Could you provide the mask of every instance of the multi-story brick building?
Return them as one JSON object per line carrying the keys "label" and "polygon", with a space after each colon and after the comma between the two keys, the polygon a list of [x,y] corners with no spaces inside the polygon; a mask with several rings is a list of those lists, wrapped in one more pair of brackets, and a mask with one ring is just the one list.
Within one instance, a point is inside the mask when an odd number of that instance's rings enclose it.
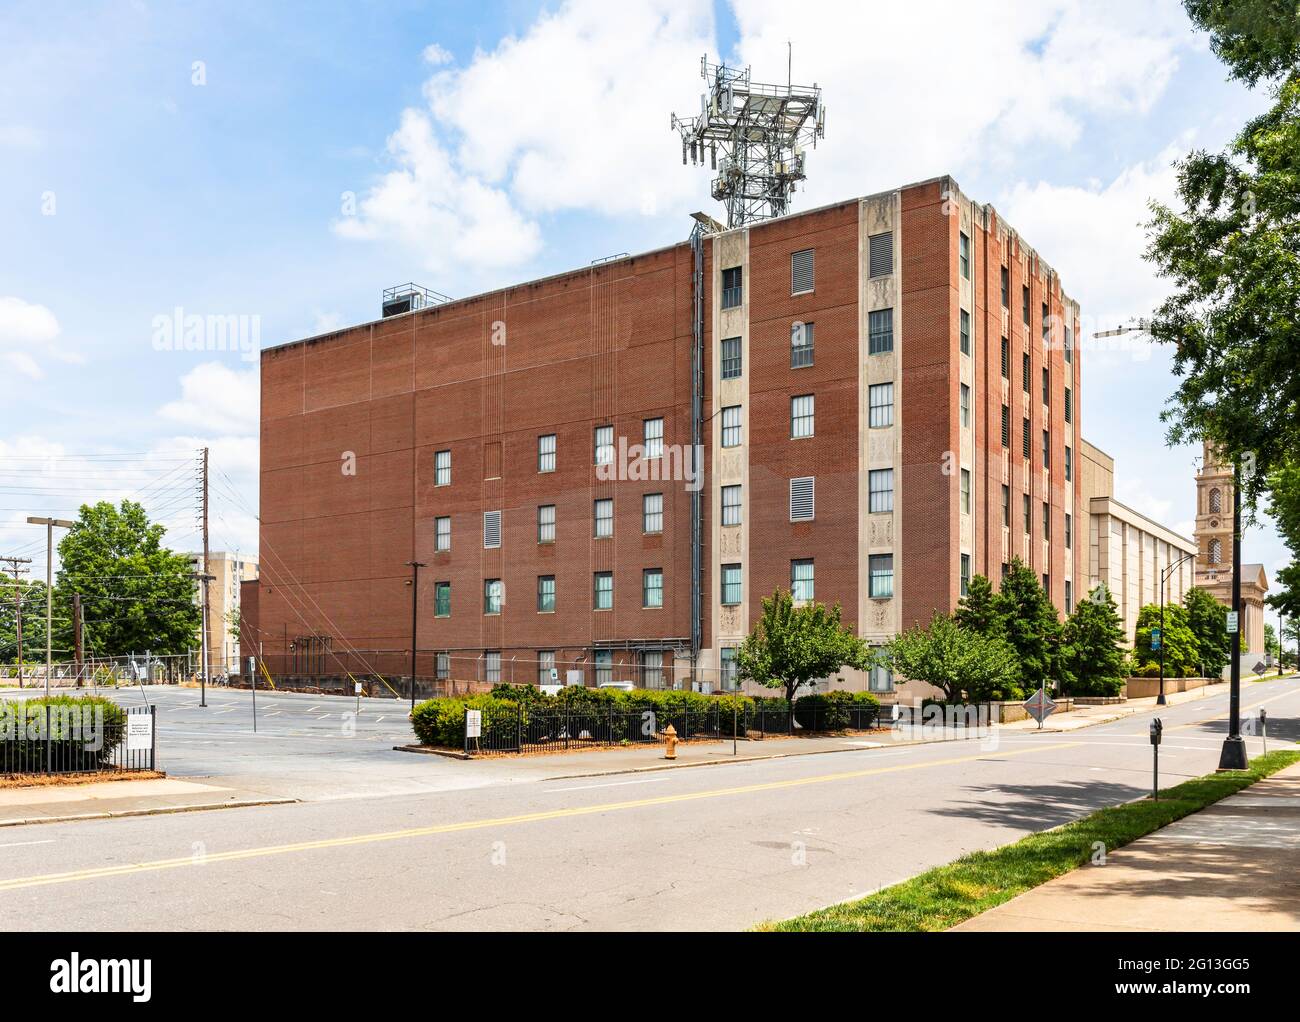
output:
{"label": "multi-story brick building", "polygon": [[[1086,580],[1087,520],[1073,477],[1079,441],[1078,309],[1050,267],[992,209],[969,200],[945,177],[748,226],[668,247],[273,348],[262,353],[261,569],[257,627],[269,662],[282,671],[322,670],[406,672],[412,634],[411,561],[421,562],[415,617],[420,676],[531,681],[572,670],[588,683],[624,680],[667,685],[686,677],[694,654],[699,678],[727,686],[730,656],[777,587],[842,608],[845,621],[874,644],[955,605],[969,576],[982,572],[996,581],[1015,555],[1034,567],[1063,611]],[[699,472],[692,471],[693,424],[700,432]],[[844,679],[887,690],[888,677]]]}

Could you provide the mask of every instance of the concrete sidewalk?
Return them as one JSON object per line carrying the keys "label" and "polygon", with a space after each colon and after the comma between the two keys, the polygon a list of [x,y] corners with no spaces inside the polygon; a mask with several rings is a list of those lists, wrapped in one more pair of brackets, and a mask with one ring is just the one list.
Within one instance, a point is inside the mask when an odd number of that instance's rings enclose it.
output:
{"label": "concrete sidewalk", "polygon": [[[1065,732],[1107,723],[1140,713],[1157,710],[1156,696],[1128,700],[1123,703],[1081,706],[1068,713],[1053,714],[1045,720],[1041,729],[1034,720],[1028,719],[998,726],[1009,731],[1040,730],[1044,732]],[[1227,691],[1223,682],[1184,692],[1166,693],[1167,705],[1177,705],[1206,698]]]}
{"label": "concrete sidewalk", "polygon": [[964,931],[1300,931],[1300,764],[1296,764],[1242,791],[1109,854],[1105,866],[1083,866],[953,928]]}
{"label": "concrete sidewalk", "polygon": [[276,798],[216,785],[165,778],[145,780],[117,780],[65,786],[40,786],[0,789],[0,828],[35,823],[145,815],[282,803],[296,801],[289,798]]}

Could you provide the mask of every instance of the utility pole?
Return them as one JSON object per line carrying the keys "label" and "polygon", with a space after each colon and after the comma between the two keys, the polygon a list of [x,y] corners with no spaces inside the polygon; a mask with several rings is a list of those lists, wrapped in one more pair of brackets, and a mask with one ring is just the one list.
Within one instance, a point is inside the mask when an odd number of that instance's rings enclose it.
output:
{"label": "utility pole", "polygon": [[416,702],[417,637],[418,633],[418,581],[419,569],[427,565],[423,562],[413,560],[407,564],[413,569],[412,588],[412,637],[411,660],[411,712],[414,713]]}
{"label": "utility pole", "polygon": [[1233,488],[1233,504],[1232,605],[1236,626],[1231,635],[1231,655],[1229,733],[1222,746],[1219,770],[1243,770],[1249,767],[1245,744],[1240,732],[1241,638],[1243,623],[1241,611],[1241,543],[1242,537],[1240,479],[1240,462],[1234,465]]}
{"label": "utility pole", "polygon": [[20,575],[28,572],[22,565],[31,563],[31,559],[12,556],[0,558],[8,564],[7,570],[14,574],[15,596],[16,632],[18,674],[18,688],[23,689],[23,644],[22,621],[22,593],[20,581]]}
{"label": "utility pole", "polygon": [[202,613],[201,630],[201,664],[200,671],[201,693],[200,707],[206,707],[206,689],[208,654],[208,585],[213,576],[209,574],[205,571],[192,573],[192,577],[199,581],[202,587],[201,606]]}
{"label": "utility pole", "polygon": [[203,659],[202,670],[201,706],[206,706],[206,681],[209,674],[210,662],[210,648],[208,631],[210,619],[209,582],[212,577],[210,573],[209,526],[209,448],[205,447],[202,450],[201,472],[202,488],[202,553],[203,559],[202,574],[202,631],[202,655]]}
{"label": "utility pole", "polygon": [[81,597],[81,593],[74,593],[72,599],[73,634],[74,646],[74,661],[78,688],[82,687],[83,645]]}

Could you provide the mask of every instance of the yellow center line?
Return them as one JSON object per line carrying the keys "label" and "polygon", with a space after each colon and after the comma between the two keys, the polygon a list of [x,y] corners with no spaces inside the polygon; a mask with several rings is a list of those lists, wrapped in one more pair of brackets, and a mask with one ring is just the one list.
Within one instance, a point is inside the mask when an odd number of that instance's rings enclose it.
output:
{"label": "yellow center line", "polygon": [[968,763],[991,758],[1002,758],[1080,746],[1081,742],[1064,742],[1013,751],[981,753],[977,755],[881,767],[756,784],[578,807],[571,807],[490,819],[475,820],[390,831],[181,857],[0,880],[0,892],[79,881],[316,850],[353,846],[635,809],[697,800],[755,793],[859,778],[902,771]]}

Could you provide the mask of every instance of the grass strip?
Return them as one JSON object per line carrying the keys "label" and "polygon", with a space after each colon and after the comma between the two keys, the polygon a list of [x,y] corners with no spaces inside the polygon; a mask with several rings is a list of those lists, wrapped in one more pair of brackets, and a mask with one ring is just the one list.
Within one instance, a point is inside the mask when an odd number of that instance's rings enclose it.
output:
{"label": "grass strip", "polygon": [[1222,799],[1300,760],[1300,751],[1278,749],[1254,760],[1248,770],[1209,774],[1160,791],[1159,802],[1146,799],[1103,809],[1053,830],[1037,833],[996,849],[974,853],[861,899],[836,905],[787,920],[760,924],[759,931],[790,931],[917,932],[945,930],[1088,862],[1098,841],[1109,852]]}

